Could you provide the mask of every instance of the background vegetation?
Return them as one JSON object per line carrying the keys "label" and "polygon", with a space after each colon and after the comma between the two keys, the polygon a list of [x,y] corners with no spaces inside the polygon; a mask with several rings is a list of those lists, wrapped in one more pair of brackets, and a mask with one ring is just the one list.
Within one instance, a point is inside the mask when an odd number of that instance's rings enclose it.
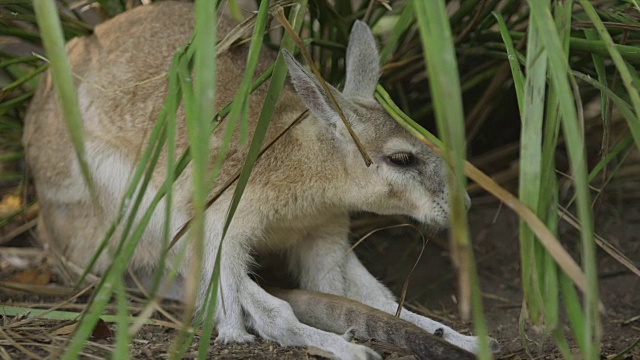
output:
{"label": "background vegetation", "polygon": [[[598,245],[637,274],[636,266],[604,239],[595,235],[593,218],[604,195],[618,196],[622,202],[637,200],[637,166],[629,165],[640,142],[640,81],[636,68],[640,61],[640,8],[636,0],[514,0],[352,1],[304,0],[259,3],[259,11],[250,16],[234,1],[197,1],[196,31],[191,44],[178,51],[167,79],[170,84],[166,105],[122,205],[131,214],[144,211],[143,221],[135,224],[132,217],[113,220],[126,225],[121,250],[97,291],[64,355],[71,359],[78,354],[113,294],[119,305],[115,358],[126,358],[129,342],[151,311],[129,323],[122,275],[152,210],[138,208],[140,199],[135,190],[140,183],[144,188],[161,147],[167,146],[170,165],[166,183],[155,199],[167,198],[169,212],[172,182],[191,160],[196,174],[194,192],[195,215],[191,225],[191,241],[201,244],[208,188],[213,180],[204,170],[207,159],[206,136],[216,127],[215,118],[246,124],[246,94],[261,83],[251,83],[260,46],[294,50],[294,37],[280,26],[287,18],[294,33],[300,33],[312,59],[328,83],[339,84],[343,81],[345,47],[352,21],[363,18],[380,38],[383,75],[375,97],[402,124],[448,159],[451,171],[450,184],[454,190],[467,187],[472,195],[492,194],[521,217],[520,242],[524,299],[522,321],[544,326],[566,358],[572,358],[559,315],[563,307],[583,359],[599,359],[600,322],[596,250]],[[139,4],[134,1],[102,0],[93,1],[1,0],[0,5],[0,115],[0,177],[3,194],[26,195],[19,208],[0,219],[0,226],[5,226],[29,210],[35,200],[28,191],[29,178],[22,159],[22,120],[35,88],[37,75],[50,67],[65,110],[79,158],[83,158],[81,126],[70,73],[62,49],[63,40],[90,33],[95,24]],[[210,41],[215,28],[216,8],[226,7],[233,17],[250,18],[254,33],[237,33],[237,39],[251,41],[248,68],[235,101],[215,115],[210,108],[215,66],[211,61],[218,45]],[[461,191],[453,191],[451,243],[453,259],[459,270],[460,312],[473,318],[478,334],[487,334]],[[259,153],[274,104],[267,101],[238,182],[227,225]],[[173,142],[176,109],[181,100],[185,105],[191,145],[187,154],[175,154]],[[565,218],[581,230],[578,256],[570,255],[558,241],[557,227]],[[262,79],[271,78],[269,92],[277,95],[284,83],[286,68],[280,57]],[[186,319],[183,335],[175,344],[175,358],[186,350],[185,343],[193,334]],[[202,329],[200,356],[204,356],[212,328],[210,320]],[[199,74],[191,86],[191,70]],[[215,300],[215,276],[210,298]],[[492,357],[485,348],[481,358]],[[185,319],[194,311],[187,306]]]}

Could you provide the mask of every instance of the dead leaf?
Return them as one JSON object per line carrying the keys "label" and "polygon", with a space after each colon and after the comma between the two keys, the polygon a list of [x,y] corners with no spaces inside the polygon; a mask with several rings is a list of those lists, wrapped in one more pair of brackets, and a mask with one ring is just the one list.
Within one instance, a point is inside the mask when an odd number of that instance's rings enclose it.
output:
{"label": "dead leaf", "polygon": [[27,220],[35,219],[39,214],[39,204],[35,203],[37,204],[34,204],[28,208],[24,216]]}
{"label": "dead leaf", "polygon": [[315,356],[329,359],[333,358],[333,354],[329,352],[319,348],[312,346],[308,346],[307,349],[307,355],[311,356]]}
{"label": "dead leaf", "polygon": [[51,336],[60,336],[69,335],[73,333],[79,324],[77,322],[69,325],[64,326],[52,332],[51,331]]}
{"label": "dead leaf", "polygon": [[0,201],[0,217],[7,216],[14,213],[20,209],[22,205],[21,197],[9,194],[6,194]]}
{"label": "dead leaf", "polygon": [[24,284],[35,285],[48,285],[51,281],[51,273],[44,271],[25,270],[18,273],[6,281],[8,282]]}
{"label": "dead leaf", "polygon": [[92,332],[92,337],[95,339],[106,339],[112,337],[113,335],[110,329],[106,323],[101,319],[99,319],[94,328]]}
{"label": "dead leaf", "polygon": [[[113,335],[110,329],[106,323],[101,319],[99,319],[94,328],[91,335],[93,339],[99,339],[97,340],[106,339],[112,337]],[[76,329],[79,323],[75,321],[74,323],[62,327],[56,330],[51,333],[52,336],[60,336],[69,335],[73,333]]]}

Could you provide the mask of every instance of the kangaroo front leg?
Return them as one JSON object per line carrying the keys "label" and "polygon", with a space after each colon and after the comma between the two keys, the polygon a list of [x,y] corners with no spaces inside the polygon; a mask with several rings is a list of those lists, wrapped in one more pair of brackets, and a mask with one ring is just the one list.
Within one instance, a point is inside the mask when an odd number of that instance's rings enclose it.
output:
{"label": "kangaroo front leg", "polygon": [[[224,241],[220,262],[220,280],[215,310],[215,322],[218,335],[215,341],[224,343],[237,342],[251,342],[256,338],[247,332],[245,325],[245,317],[241,306],[243,278],[247,274],[250,257],[246,250],[246,245],[242,243],[241,238],[232,235]],[[208,283],[211,273],[213,275],[215,256],[205,256],[206,260],[203,269],[204,273],[198,296],[200,308],[206,305],[201,302],[206,296],[206,292],[209,288]],[[217,254],[217,249],[210,249],[206,254]]]}
{"label": "kangaroo front leg", "polygon": [[[351,360],[361,360],[380,359],[379,355],[365,346],[350,343],[341,336],[310,327],[299,322],[289,304],[269,294],[255,283],[248,275],[249,265],[252,261],[248,250],[250,242],[243,232],[233,230],[229,234],[222,245],[220,264],[220,289],[215,311],[216,325],[218,333],[217,341],[232,342],[241,342],[250,341],[255,338],[246,331],[248,326],[264,339],[271,340],[285,346],[314,346],[334,354],[338,359]],[[214,257],[206,254],[216,254],[217,248],[207,248],[204,265],[205,279],[209,278],[213,271]],[[203,280],[199,300],[204,299],[208,283]]]}
{"label": "kangaroo front leg", "polygon": [[[294,249],[290,250],[290,258],[292,271],[298,278],[302,289],[317,291],[343,296],[389,313],[395,314],[398,304],[390,291],[376,279],[369,272],[361,263],[351,249],[348,239],[348,223],[337,218],[331,221],[332,226],[317,230],[312,238],[307,238]],[[431,319],[411,312],[407,310],[403,310],[400,317],[434,334],[442,332],[443,339],[459,347],[471,352],[477,353],[478,347],[478,337],[464,335],[459,333],[447,326]],[[496,342],[493,349],[498,350]]]}
{"label": "kangaroo front leg", "polygon": [[[370,273],[362,264],[352,251],[346,257],[343,269],[347,289],[346,296],[352,299],[395,315],[398,304],[388,289],[376,279]],[[478,352],[479,339],[475,336],[468,336],[459,333],[447,326],[431,319],[427,317],[416,314],[404,308],[401,313],[401,318],[410,322],[420,327],[433,334],[441,334],[444,340],[450,343],[468,351],[474,353]],[[495,340],[491,339],[491,349],[495,352],[499,351],[499,345]]]}
{"label": "kangaroo front leg", "polygon": [[345,260],[344,256],[349,251],[348,236],[349,227],[348,214],[338,217],[328,221],[331,225],[316,229],[311,237],[305,239],[289,251],[289,264],[291,273],[296,276],[301,289],[323,292],[339,296],[345,296],[346,292],[344,273],[342,269]]}

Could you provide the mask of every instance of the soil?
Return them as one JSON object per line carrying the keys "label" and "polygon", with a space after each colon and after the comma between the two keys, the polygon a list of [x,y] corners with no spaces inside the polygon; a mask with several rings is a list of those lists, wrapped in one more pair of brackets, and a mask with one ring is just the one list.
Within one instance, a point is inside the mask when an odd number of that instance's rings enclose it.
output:
{"label": "soil", "polygon": [[[498,359],[561,359],[552,339],[539,332],[527,321],[525,325],[526,338],[524,343],[519,332],[522,301],[518,239],[518,218],[507,209],[493,203],[473,207],[469,214],[475,255],[482,292],[486,318],[491,336],[495,337],[503,347]],[[601,313],[603,334],[601,352],[603,360],[623,351],[640,337],[640,279],[604,252],[598,251],[601,301],[606,309]],[[430,236],[423,255],[411,277],[406,298],[407,306],[437,319],[462,332],[471,333],[472,325],[459,319],[457,308],[456,274],[451,262],[445,234]],[[401,291],[403,284],[421,250],[421,243],[410,228],[381,231],[370,237],[357,248],[358,254],[368,268],[398,295]],[[640,264],[640,208],[636,206],[610,206],[603,203],[598,214],[597,228],[602,236],[636,264]],[[250,344],[219,344],[212,341],[208,357],[212,359],[296,359],[323,358],[327,355],[317,349],[283,347],[261,340]],[[25,357],[25,352],[8,340],[12,335],[32,338],[40,346],[26,346],[27,350],[43,357],[57,347],[64,347],[64,337],[46,339],[40,335],[44,330],[64,326],[64,322],[53,320],[39,320],[17,328],[6,327],[16,318],[0,315],[0,324],[8,331],[0,332],[0,356],[18,359]],[[178,332],[168,327],[145,325],[132,342],[130,350],[131,359],[165,359]],[[42,297],[9,292],[0,285],[0,305],[18,305],[23,306],[60,301],[60,298]],[[115,344],[113,336],[100,339],[94,338],[86,349],[87,358],[109,357],[108,349]],[[411,354],[387,344],[371,341],[365,344],[372,346],[387,359],[414,359]],[[559,228],[564,247],[571,250],[579,249],[577,232],[564,225]],[[186,358],[196,358],[198,342],[196,337],[186,353]],[[566,319],[562,317],[572,352],[578,354],[576,343],[570,338]],[[639,345],[621,359],[640,359]],[[0,275],[0,281],[11,276],[12,272],[5,264]],[[10,245],[24,245],[27,240],[22,238],[19,243],[15,239]],[[79,298],[76,303],[82,304],[87,299]],[[116,325],[108,324],[113,332]]]}

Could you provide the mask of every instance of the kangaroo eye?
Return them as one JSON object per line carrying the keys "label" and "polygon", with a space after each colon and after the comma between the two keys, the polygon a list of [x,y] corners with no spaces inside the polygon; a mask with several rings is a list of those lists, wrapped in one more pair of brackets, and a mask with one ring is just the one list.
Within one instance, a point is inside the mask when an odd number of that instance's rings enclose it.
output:
{"label": "kangaroo eye", "polygon": [[393,164],[399,166],[405,166],[403,167],[414,165],[417,163],[417,159],[413,154],[405,152],[398,152],[400,153],[395,153],[388,156],[388,161]]}

